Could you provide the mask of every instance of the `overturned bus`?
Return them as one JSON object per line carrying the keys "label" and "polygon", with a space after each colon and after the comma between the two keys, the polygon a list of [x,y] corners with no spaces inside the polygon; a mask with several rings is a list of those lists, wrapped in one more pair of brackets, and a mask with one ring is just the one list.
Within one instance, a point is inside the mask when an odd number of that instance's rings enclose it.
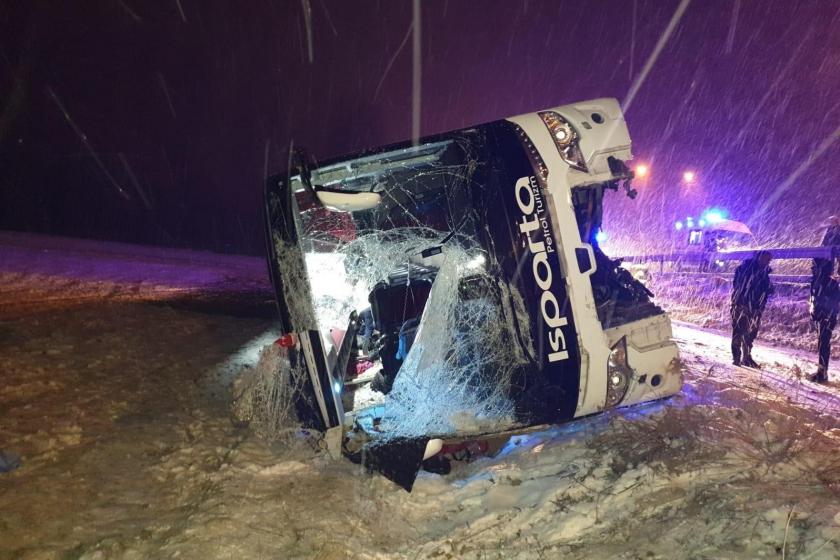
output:
{"label": "overturned bus", "polygon": [[682,387],[677,353],[668,316],[652,302],[652,294],[597,245],[605,193],[619,190],[632,197],[631,142],[619,105],[615,99],[598,99],[519,116],[321,162],[300,150],[293,151],[288,171],[268,178],[266,193],[267,242],[270,268],[291,368],[295,375],[295,408],[300,423],[327,433],[346,456],[380,472],[410,490],[420,466],[447,443],[519,432],[672,395]]}

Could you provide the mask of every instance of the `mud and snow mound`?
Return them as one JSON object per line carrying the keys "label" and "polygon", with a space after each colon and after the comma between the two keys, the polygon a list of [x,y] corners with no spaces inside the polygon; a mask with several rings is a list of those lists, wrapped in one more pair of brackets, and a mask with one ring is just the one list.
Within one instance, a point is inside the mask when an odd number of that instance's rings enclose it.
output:
{"label": "mud and snow mound", "polygon": [[258,361],[254,367],[244,368],[240,376],[234,381],[232,389],[234,397],[234,412],[238,419],[248,422],[257,434],[268,440],[275,440],[290,436],[300,428],[295,407],[295,400],[303,379],[303,372],[291,366],[286,349],[271,343],[262,349]]}

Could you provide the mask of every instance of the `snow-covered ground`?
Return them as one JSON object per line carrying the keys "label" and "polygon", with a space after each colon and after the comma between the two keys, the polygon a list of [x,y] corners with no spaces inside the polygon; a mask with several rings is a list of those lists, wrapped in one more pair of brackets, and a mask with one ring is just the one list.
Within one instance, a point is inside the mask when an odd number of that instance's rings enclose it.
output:
{"label": "snow-covered ground", "polygon": [[811,354],[759,345],[755,356],[766,368],[760,372],[730,366],[726,335],[680,322],[674,329],[683,357],[686,384],[681,394],[669,400],[596,417],[513,439],[498,455],[456,465],[448,476],[421,473],[411,495],[346,461],[334,461],[307,440],[269,444],[232,418],[227,386],[236,370],[254,363],[260,348],[273,337],[271,296],[261,259],[1,234],[0,243],[0,448],[22,455],[22,468],[0,476],[0,558],[627,558],[840,558],[840,388],[816,386],[800,378],[814,366]]}
{"label": "snow-covered ground", "polygon": [[3,295],[0,316],[29,311],[74,307],[87,302],[180,301],[193,308],[209,303],[211,308],[218,308],[221,301],[234,299],[236,303],[231,310],[239,314],[270,308],[272,295],[265,260],[259,258],[233,255],[218,255],[213,253],[139,246],[112,242],[93,242],[84,240],[39,236],[0,231],[0,289]]}
{"label": "snow-covered ground", "polygon": [[[711,273],[696,275],[675,275],[663,277],[653,274],[649,283],[659,302],[674,318],[705,327],[731,332],[730,302],[731,290],[731,277]],[[817,345],[817,334],[808,312],[809,285],[775,282],[775,293],[770,299],[762,318],[759,340],[786,348],[793,348],[809,352],[815,357]],[[840,336],[834,336],[833,352],[835,356],[840,356]],[[811,374],[817,368],[815,364],[808,367]],[[801,266],[806,261],[797,261]]]}

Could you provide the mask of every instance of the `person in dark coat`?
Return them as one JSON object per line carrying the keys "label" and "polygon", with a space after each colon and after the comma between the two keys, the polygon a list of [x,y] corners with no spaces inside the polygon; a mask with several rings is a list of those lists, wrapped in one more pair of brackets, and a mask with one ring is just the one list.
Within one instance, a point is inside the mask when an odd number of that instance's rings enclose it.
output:
{"label": "person in dark coat", "polygon": [[733,365],[760,368],[751,355],[752,348],[760,327],[761,317],[766,306],[768,299],[773,292],[773,288],[769,276],[771,272],[769,265],[772,257],[768,251],[758,251],[755,256],[744,261],[735,271],[731,301],[731,312],[733,332],[732,339],[732,345]]}
{"label": "person in dark coat", "polygon": [[810,290],[809,307],[812,321],[816,324],[818,333],[818,371],[808,379],[812,381],[823,383],[828,381],[828,369],[833,331],[837,324],[838,312],[840,308],[840,287],[837,280],[832,276],[834,269],[834,262],[829,259],[814,259],[812,266],[812,278]]}
{"label": "person in dark coat", "polygon": [[[831,216],[821,225],[826,229],[821,243],[822,246],[840,246],[840,216]],[[835,266],[840,268],[840,257],[835,259]]]}
{"label": "person in dark coat", "polygon": [[826,229],[821,245],[824,246],[840,246],[840,216],[830,216],[823,225]]}

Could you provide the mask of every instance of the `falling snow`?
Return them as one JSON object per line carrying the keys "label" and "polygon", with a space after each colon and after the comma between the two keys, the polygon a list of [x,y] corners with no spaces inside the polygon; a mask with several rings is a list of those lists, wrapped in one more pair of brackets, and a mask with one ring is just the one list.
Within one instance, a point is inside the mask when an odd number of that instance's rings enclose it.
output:
{"label": "falling snow", "polygon": [[[840,558],[840,371],[835,360],[824,386],[806,380],[816,367],[816,333],[808,311],[808,259],[773,261],[777,290],[766,311],[755,352],[762,371],[732,367],[729,349],[731,271],[627,265],[645,280],[672,319],[686,386],[669,400],[622,410],[504,440],[494,453],[455,463],[447,476],[422,471],[411,494],[357,466],[331,458],[320,435],[295,423],[290,387],[302,379],[272,342],[279,335],[273,290],[260,254],[264,251],[263,188],[266,177],[289,168],[294,147],[305,146],[317,161],[581,100],[608,97],[620,100],[633,140],[636,200],[609,193],[601,244],[610,256],[685,252],[688,222],[713,207],[750,227],[750,248],[812,247],[820,243],[826,218],[840,214],[840,3],[725,0],[482,1],[414,0],[352,3],[329,0],[230,2],[112,0],[79,9],[70,3],[0,3],[0,421],[0,449],[21,455],[20,468],[0,474],[0,559],[11,558],[584,558]],[[314,286],[318,318],[304,305],[290,306],[302,324],[347,315],[334,294]],[[421,410],[415,426],[454,426],[437,402]],[[304,285],[307,262],[281,257],[285,279]],[[498,397],[491,407],[498,421],[509,403]],[[413,388],[396,386],[393,410]],[[471,324],[500,310],[478,309]],[[283,256],[289,247],[273,238],[274,251]],[[513,360],[496,347],[488,359]],[[480,408],[464,394],[461,408]],[[446,307],[436,320],[455,321]]]}

